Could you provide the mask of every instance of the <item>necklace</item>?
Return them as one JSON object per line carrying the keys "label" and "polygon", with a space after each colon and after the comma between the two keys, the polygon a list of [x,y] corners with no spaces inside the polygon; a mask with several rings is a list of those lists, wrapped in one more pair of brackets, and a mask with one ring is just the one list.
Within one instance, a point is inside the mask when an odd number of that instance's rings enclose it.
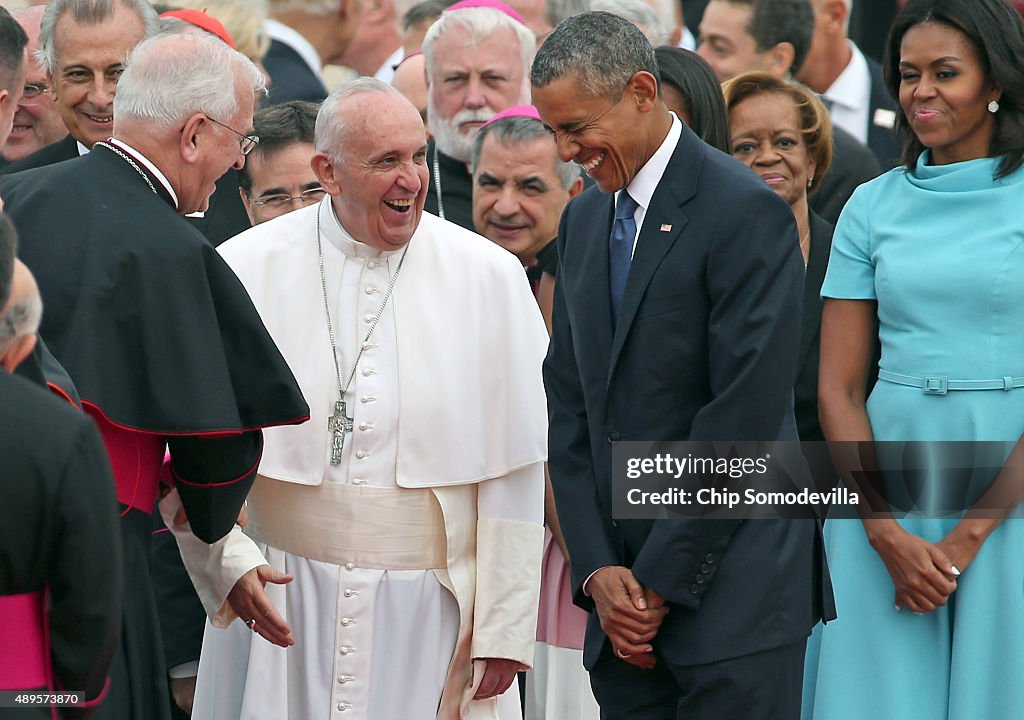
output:
{"label": "necklace", "polygon": [[432,165],[438,209],[438,215],[441,219],[445,219],[445,215],[443,207],[439,160],[439,151],[435,142]]}
{"label": "necklace", "polygon": [[348,415],[345,397],[353,381],[360,358],[367,346],[369,339],[381,318],[386,305],[391,296],[408,250],[407,244],[392,276],[378,311],[356,355],[346,383],[342,385],[338,350],[329,307],[321,236],[320,209],[317,209],[317,246],[319,266],[328,331],[336,373],[339,398],[336,402],[334,412],[328,419],[328,431],[331,435],[331,465],[340,465],[345,435],[353,431],[353,418]]}
{"label": "necklace", "polygon": [[154,194],[158,194],[157,190],[148,176],[131,157],[115,146],[104,141],[100,141],[94,144],[103,146],[116,154],[126,161],[145,181]]}
{"label": "necklace", "polygon": [[805,258],[805,267],[807,266],[808,262],[806,258],[809,256],[810,229],[808,229],[799,243],[799,246],[802,254]]}

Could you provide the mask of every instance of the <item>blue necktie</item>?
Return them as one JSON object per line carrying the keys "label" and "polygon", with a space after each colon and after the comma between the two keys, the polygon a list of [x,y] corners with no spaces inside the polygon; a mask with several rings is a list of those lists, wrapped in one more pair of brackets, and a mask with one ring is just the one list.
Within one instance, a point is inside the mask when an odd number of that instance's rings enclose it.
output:
{"label": "blue necktie", "polygon": [[613,321],[617,319],[630,266],[636,233],[636,223],[633,216],[639,204],[624,190],[619,193],[616,205],[615,219],[609,241],[609,286]]}

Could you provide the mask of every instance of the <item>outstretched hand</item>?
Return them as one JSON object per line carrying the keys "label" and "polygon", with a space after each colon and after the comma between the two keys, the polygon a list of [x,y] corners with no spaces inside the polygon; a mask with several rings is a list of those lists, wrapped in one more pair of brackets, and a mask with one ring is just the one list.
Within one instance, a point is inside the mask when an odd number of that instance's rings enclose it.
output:
{"label": "outstretched hand", "polygon": [[228,595],[227,601],[243,623],[249,625],[251,629],[269,642],[285,648],[295,644],[290,627],[282,618],[264,590],[267,583],[284,584],[293,581],[293,576],[281,572],[265,564],[252,569],[239,578]]}

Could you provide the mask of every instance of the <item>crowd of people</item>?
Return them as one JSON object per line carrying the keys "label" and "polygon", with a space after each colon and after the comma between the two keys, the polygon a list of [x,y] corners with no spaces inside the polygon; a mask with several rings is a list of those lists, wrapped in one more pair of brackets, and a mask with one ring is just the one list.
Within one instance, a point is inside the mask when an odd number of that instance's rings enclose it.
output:
{"label": "crowd of people", "polygon": [[[1024,662],[1024,568],[1018,560],[1024,492],[1024,371],[1016,316],[1024,302],[1018,192],[1024,192],[1024,22],[1009,0],[895,1],[883,57],[871,58],[848,36],[854,0],[708,0],[695,19],[678,0],[52,0],[0,13],[0,626],[0,718],[392,720],[1015,719],[1024,716],[1024,693],[1005,680]],[[630,441],[828,442],[840,484],[864,492],[859,514],[812,519],[663,516],[630,520],[616,513],[616,459]],[[344,65],[356,76],[329,90],[329,65]],[[877,467],[912,467],[868,488]]]}

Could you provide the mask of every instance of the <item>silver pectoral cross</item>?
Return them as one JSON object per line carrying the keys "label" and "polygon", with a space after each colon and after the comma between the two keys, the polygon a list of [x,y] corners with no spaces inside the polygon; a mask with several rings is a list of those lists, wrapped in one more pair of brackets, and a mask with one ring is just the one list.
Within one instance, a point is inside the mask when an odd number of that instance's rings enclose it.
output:
{"label": "silver pectoral cross", "polygon": [[330,464],[335,465],[341,464],[343,446],[346,434],[352,432],[353,428],[353,419],[347,415],[346,402],[342,399],[335,403],[335,409],[333,414],[329,419],[329,431],[332,435],[331,456]]}

